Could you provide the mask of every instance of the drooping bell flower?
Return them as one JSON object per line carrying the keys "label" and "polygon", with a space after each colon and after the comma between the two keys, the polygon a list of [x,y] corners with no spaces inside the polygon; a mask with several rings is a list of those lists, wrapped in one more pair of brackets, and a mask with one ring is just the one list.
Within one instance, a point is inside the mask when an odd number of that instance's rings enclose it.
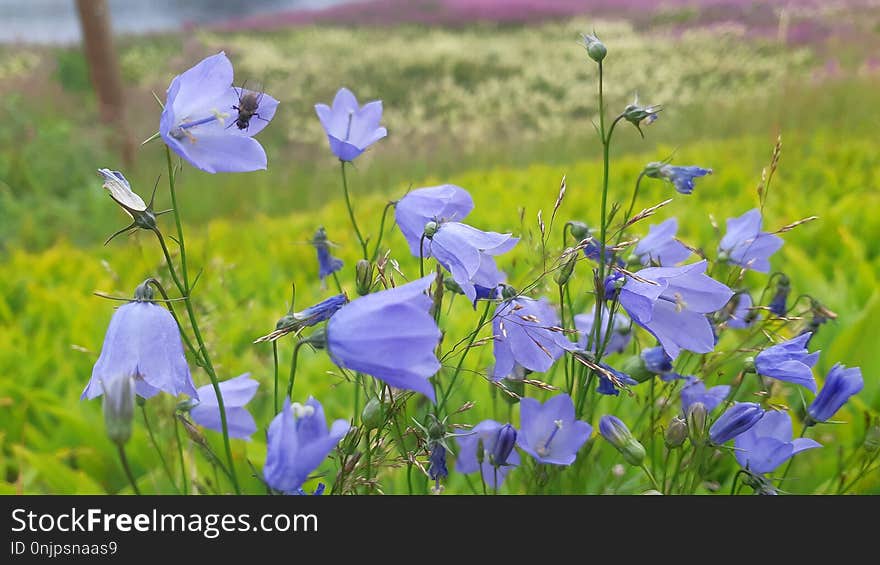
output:
{"label": "drooping bell flower", "polygon": [[432,302],[425,292],[435,279],[433,274],[422,278],[395,288],[374,293],[358,298],[342,307],[329,319],[326,330],[326,347],[331,359],[338,366],[370,375],[398,388],[417,391],[434,400],[435,392],[429,380],[441,367],[434,351],[442,334],[429,312]]}
{"label": "drooping bell flower", "polygon": [[328,430],[322,404],[311,396],[304,406],[298,403],[291,404],[289,399],[285,398],[283,409],[272,421],[269,427],[267,438],[267,453],[263,473],[266,483],[274,489],[289,494],[297,494],[312,472],[316,470],[350,429],[349,421],[342,419],[335,420]]}
{"label": "drooping bell flower", "polygon": [[185,356],[178,325],[167,309],[152,302],[153,294],[151,287],[145,283],[136,288],[134,301],[120,306],[112,316],[99,357],[93,368],[91,379],[82,393],[82,399],[94,399],[103,393],[102,381],[107,382],[123,375],[135,378],[135,392],[143,398],[149,398],[163,391],[174,396],[185,394],[198,400],[198,394],[193,383]]}
{"label": "drooping bell flower", "polygon": [[[175,77],[168,89],[160,124],[160,134],[165,143],[177,154],[193,166],[209,173],[228,172],[245,172],[265,169],[267,165],[266,153],[260,143],[253,138],[272,120],[279,102],[266,93],[247,90],[233,86],[233,67],[224,52],[206,58],[190,69]],[[244,112],[247,118],[242,122]]]}
{"label": "drooping bell flower", "polygon": [[373,101],[361,106],[352,92],[346,88],[340,88],[335,96],[331,107],[324,104],[315,104],[315,110],[328,138],[331,151],[343,162],[350,162],[362,154],[369,146],[387,136],[387,129],[379,125],[382,117],[383,106],[381,101]]}
{"label": "drooping bell flower", "polygon": [[464,189],[458,186],[450,184],[414,189],[410,191],[395,204],[395,222],[405,237],[413,256],[418,257],[420,253],[420,245],[425,226],[430,222],[441,224],[447,221],[461,221],[474,209],[474,203],[469,193]]}

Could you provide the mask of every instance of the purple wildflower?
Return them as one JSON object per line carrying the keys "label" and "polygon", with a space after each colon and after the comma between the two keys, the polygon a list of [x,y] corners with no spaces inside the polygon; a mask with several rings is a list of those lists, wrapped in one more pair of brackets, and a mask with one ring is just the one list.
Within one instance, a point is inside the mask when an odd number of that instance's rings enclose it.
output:
{"label": "purple wildflower", "polygon": [[710,412],[724,401],[730,392],[731,388],[729,385],[719,385],[708,389],[702,380],[692,377],[687,377],[685,386],[681,390],[681,395],[682,413],[687,415],[690,406],[696,403],[702,403],[705,407],[707,412]]}
{"label": "purple wildflower", "polygon": [[[233,67],[226,54],[222,52],[202,60],[195,66],[174,78],[167,91],[167,97],[160,124],[160,135],[172,150],[193,166],[209,173],[226,172],[247,172],[266,168],[267,160],[263,147],[252,137],[261,131],[274,116],[279,101],[264,93],[257,93],[233,87]],[[241,129],[234,123],[240,98],[247,95],[256,95],[259,101],[258,115],[254,115],[247,128]]]}
{"label": "purple wildflower", "polygon": [[329,248],[330,244],[324,227],[319,227],[314,236],[311,243],[316,248],[319,268],[319,277],[323,284],[324,279],[341,269],[343,265],[342,260],[331,256]]}
{"label": "purple wildflower", "polygon": [[755,368],[757,373],[763,376],[801,385],[816,393],[816,383],[811,368],[818,362],[819,352],[807,353],[806,344],[811,334],[802,334],[792,339],[770,347],[758,354],[755,359]]}
{"label": "purple wildflower", "polygon": [[372,375],[394,387],[421,392],[434,401],[434,390],[428,379],[439,370],[440,364],[434,352],[442,334],[429,312],[432,302],[425,292],[434,280],[434,275],[429,275],[399,287],[363,296],[342,307],[329,320],[326,330],[326,346],[331,359],[338,366]]}
{"label": "purple wildflower", "polygon": [[648,235],[639,241],[634,251],[642,265],[667,266],[673,266],[685,260],[691,255],[691,251],[675,238],[678,227],[677,218],[671,218],[659,224],[650,226]]}
{"label": "purple wildflower", "polygon": [[382,117],[383,108],[381,100],[370,102],[361,107],[353,93],[345,88],[341,88],[336,94],[331,107],[324,104],[315,105],[316,112],[325,131],[332,151],[341,161],[348,162],[352,161],[364,152],[369,146],[387,136],[387,130],[379,125]]}
{"label": "purple wildflower", "polygon": [[520,464],[520,456],[513,448],[516,442],[517,432],[510,424],[503,425],[493,420],[486,420],[476,425],[469,431],[456,436],[456,441],[459,447],[459,451],[455,467],[456,471],[465,474],[481,471],[484,482],[491,488],[499,487],[510,470]]}
{"label": "purple wildflower", "polygon": [[681,349],[702,353],[713,351],[715,344],[715,336],[706,314],[713,312],[723,307],[733,294],[729,288],[705,275],[706,260],[698,263],[679,267],[657,267],[642,269],[638,274],[640,278],[656,283],[642,282],[633,278],[627,278],[619,293],[619,302],[634,321],[654,335],[671,358],[675,359]]}
{"label": "purple wildflower", "polygon": [[771,472],[784,462],[799,452],[822,446],[813,439],[805,438],[793,439],[792,425],[790,417],[785,411],[769,411],[764,414],[758,422],[745,432],[737,436],[734,443],[735,447],[735,457],[741,467],[757,474],[762,474]]}
{"label": "purple wildflower", "polygon": [[696,166],[674,166],[668,163],[654,162],[647,165],[645,171],[645,175],[651,178],[662,179],[672,183],[676,191],[682,194],[690,194],[694,191],[695,179],[701,177],[712,174],[713,170]]}
{"label": "purple wildflower", "polygon": [[761,231],[762,221],[761,212],[757,209],[752,209],[741,216],[727,220],[727,231],[719,246],[719,254],[727,258],[729,262],[744,268],[766,273],[770,271],[769,257],[783,246],[783,240],[776,235]]}
{"label": "purple wildflower", "polygon": [[185,394],[198,400],[198,394],[193,383],[186,360],[178,326],[168,310],[149,301],[153,297],[148,285],[140,285],[136,294],[136,300],[119,307],[113,315],[106,333],[100,356],[94,366],[91,378],[82,394],[82,398],[94,399],[103,393],[102,380],[107,382],[121,375],[134,377],[136,394],[144,398],[149,398],[163,391],[174,396]]}
{"label": "purple wildflower", "polygon": [[[248,439],[257,429],[256,423],[250,413],[244,407],[254,396],[259,386],[258,382],[250,377],[249,372],[238,377],[221,382],[219,385],[225,408],[229,437],[244,439]],[[190,416],[196,424],[215,431],[222,432],[222,425],[219,406],[213,385],[206,385],[196,389],[200,400],[190,409]]]}
{"label": "purple wildflower", "polygon": [[807,409],[809,423],[824,422],[828,420],[847,402],[849,398],[862,390],[864,383],[861,371],[859,367],[847,368],[838,362],[832,367],[827,376],[824,385]]}
{"label": "purple wildflower", "polygon": [[542,405],[538,400],[531,398],[523,398],[520,403],[521,417],[521,429],[517,439],[517,445],[541,463],[560,465],[569,465],[574,462],[578,451],[592,433],[592,428],[588,423],[576,420],[574,405],[568,394],[560,394],[549,399]]}
{"label": "purple wildflower", "polygon": [[734,438],[748,430],[759,421],[764,414],[764,411],[759,404],[748,402],[740,402],[734,404],[721,415],[710,428],[709,433],[711,442],[716,445],[720,445]]}
{"label": "purple wildflower", "polygon": [[495,366],[493,374],[495,381],[512,374],[515,362],[533,372],[546,372],[565,350],[572,351],[578,347],[566,338],[559,325],[559,319],[554,309],[546,299],[536,300],[522,296],[499,302],[495,312],[493,323]]}
{"label": "purple wildflower", "polygon": [[271,422],[268,432],[266,461],[263,470],[264,479],[269,486],[276,490],[290,494],[297,494],[310,475],[323,461],[350,429],[349,421],[341,419],[335,420],[329,430],[321,403],[310,397],[305,406],[298,403],[291,404],[289,399],[285,398],[283,409]]}
{"label": "purple wildflower", "polygon": [[412,254],[417,258],[420,254],[421,239],[426,225],[430,222],[441,224],[447,221],[462,221],[472,210],[474,206],[473,200],[466,190],[456,185],[446,184],[437,186],[416,189],[409,192],[395,204],[395,221],[406,239]]}

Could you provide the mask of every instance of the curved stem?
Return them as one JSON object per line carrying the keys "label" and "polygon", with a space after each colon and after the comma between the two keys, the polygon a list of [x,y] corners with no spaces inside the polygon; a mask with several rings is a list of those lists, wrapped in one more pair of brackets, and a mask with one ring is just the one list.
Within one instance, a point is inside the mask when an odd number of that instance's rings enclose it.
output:
{"label": "curved stem", "polygon": [[423,233],[420,238],[419,253],[419,261],[420,277],[424,277],[424,246],[425,234]]}
{"label": "curved stem", "polygon": [[367,244],[363,237],[356,220],[351,202],[347,183],[347,179],[345,169],[346,162],[341,160],[340,159],[344,197],[350,219],[361,247],[364,259],[368,258]]}
{"label": "curved stem", "polygon": [[378,238],[375,246],[374,251],[371,257],[371,261],[375,262],[377,260],[381,247],[382,240],[383,240],[386,217],[388,211],[391,207],[395,206],[396,202],[392,201],[387,203],[383,211],[381,219]]}
{"label": "curved stem", "polygon": [[179,493],[173,475],[165,457],[156,440],[147,414],[145,405],[141,405],[141,409],[144,422],[151,443],[159,456],[162,467],[175,491]]}
{"label": "curved stem", "polygon": [[303,341],[298,341],[294,347],[293,354],[291,360],[291,364],[289,380],[287,388],[287,397],[292,400],[292,393],[295,381],[298,361],[298,355],[300,348],[305,342]]}
{"label": "curved stem", "polygon": [[142,495],[138,487],[135,479],[128,462],[123,444],[117,444],[117,449],[120,460],[123,467],[126,475],[136,495]]}
{"label": "curved stem", "polygon": [[[230,476],[236,493],[240,494],[240,490],[234,464],[228,430],[227,416],[218,378],[215,371],[202,336],[192,303],[190,293],[184,234],[175,188],[175,179],[170,150],[166,145],[166,159],[169,176],[169,185],[174,217],[176,222],[181,264],[183,295],[184,301],[194,336],[198,344],[204,369],[208,374],[217,399],[226,456],[229,466]],[[173,264],[169,261],[169,269],[173,269]]]}
{"label": "curved stem", "polygon": [[[625,226],[632,218],[632,213],[634,209],[638,193],[640,188],[640,184],[645,175],[644,169],[637,178],[634,189],[630,204],[626,214],[624,217],[624,221],[622,225]],[[620,240],[623,236],[623,228],[621,228],[620,233]]]}

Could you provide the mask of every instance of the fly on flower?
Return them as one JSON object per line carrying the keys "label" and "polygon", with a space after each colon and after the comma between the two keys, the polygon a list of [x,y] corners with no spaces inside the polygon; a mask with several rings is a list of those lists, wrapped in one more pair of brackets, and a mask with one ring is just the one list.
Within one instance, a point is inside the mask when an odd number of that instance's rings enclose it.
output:
{"label": "fly on flower", "polygon": [[[209,173],[228,172],[248,172],[267,168],[267,158],[263,147],[252,137],[258,133],[272,120],[279,102],[265,92],[244,104],[241,97],[253,94],[244,90],[240,92],[233,87],[233,67],[224,52],[206,58],[190,69],[174,78],[167,91],[167,97],[160,123],[160,133],[167,146],[193,166]],[[251,122],[258,108],[260,120]],[[234,123],[245,127],[228,127],[230,119]],[[246,119],[241,117],[243,103]]]}

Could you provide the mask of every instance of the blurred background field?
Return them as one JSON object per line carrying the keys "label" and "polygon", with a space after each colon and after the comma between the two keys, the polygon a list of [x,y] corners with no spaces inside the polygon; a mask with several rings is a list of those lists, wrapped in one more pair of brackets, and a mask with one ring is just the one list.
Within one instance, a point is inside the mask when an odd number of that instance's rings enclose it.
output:
{"label": "blurred background field", "polygon": [[[880,119],[880,9],[872,2],[741,2],[737,1],[611,2],[442,1],[405,3],[382,0],[318,11],[265,15],[243,9],[239,15],[145,35],[120,35],[115,39],[125,87],[127,128],[137,144],[157,131],[160,100],[171,78],[205,56],[224,49],[236,66],[236,81],[261,84],[282,103],[274,121],[259,137],[269,156],[269,170],[245,175],[210,175],[185,167],[180,180],[181,209],[189,224],[193,260],[204,272],[195,293],[218,369],[225,379],[248,371],[265,385],[252,405],[258,423],[267,423],[271,412],[272,348],[252,345],[288,308],[290,282],[297,282],[299,308],[321,298],[313,249],[305,242],[323,224],[347,265],[342,284],[354,295],[352,267],[358,255],[339,193],[338,173],[312,105],[330,101],[338,86],[349,86],[361,100],[383,99],[389,137],[358,160],[350,179],[359,218],[375,234],[383,205],[409,188],[451,182],[469,189],[477,205],[469,220],[479,228],[521,234],[524,243],[499,262],[515,286],[530,281],[529,257],[538,247],[536,213],[550,214],[563,174],[570,189],[559,217],[597,224],[601,177],[600,146],[593,132],[595,71],[577,42],[579,33],[596,31],[609,47],[607,83],[610,108],[621,109],[637,93],[643,102],[665,104],[661,118],[646,131],[646,140],[627,127],[614,139],[611,196],[624,202],[643,164],[673,155],[676,163],[713,167],[714,172],[687,198],[658,183],[644,185],[640,205],[675,198],[656,218],[679,217],[681,238],[712,253],[718,237],[712,225],[757,205],[756,186],[779,133],[783,140],[782,160],[767,202],[765,228],[776,228],[812,214],[820,218],[785,235],[786,244],[772,263],[791,277],[795,295],[810,293],[840,315],[812,341],[823,353],[816,371],[821,378],[835,361],[862,367],[867,387],[839,417],[853,425],[822,428],[815,437],[827,447],[800,455],[801,480],[797,490],[808,492],[834,473],[838,447],[859,444],[867,416],[880,410],[878,317],[880,313],[880,155],[876,137]],[[100,402],[79,402],[115,304],[91,295],[95,290],[126,297],[147,276],[164,273],[155,241],[145,233],[101,245],[126,219],[102,191],[96,168],[123,169],[136,191],[147,195],[165,166],[159,141],[137,148],[133,164],[124,168],[113,132],[101,123],[83,52],[77,44],[28,44],[4,32],[0,55],[0,359],[0,461],[3,492],[116,492],[128,488],[103,429]],[[351,417],[350,392],[322,353],[304,353],[296,389],[321,399],[330,417]],[[141,425],[130,445],[132,462],[144,485],[169,490]],[[471,424],[491,415],[493,402],[486,379],[473,375],[452,402],[478,401],[458,422]],[[262,464],[265,445],[259,437],[235,446],[243,477]],[[463,300],[451,306],[449,338],[454,344],[477,320]],[[411,278],[419,271],[397,230],[388,229],[388,241],[403,273]],[[632,398],[603,399],[602,408],[623,416],[639,409]],[[605,471],[617,460],[611,448],[597,445],[591,454]],[[476,370],[491,363],[491,348],[485,347],[467,361]],[[880,492],[880,479],[871,476],[858,487],[861,492]],[[388,492],[400,491],[397,477],[382,478]],[[468,492],[460,478],[450,476],[451,491]],[[167,398],[154,409],[169,415],[174,403]],[[281,343],[282,366],[287,364],[290,343]],[[589,476],[572,489],[591,492]],[[245,488],[260,493],[261,485],[251,478]],[[194,369],[197,385],[208,380]]]}

